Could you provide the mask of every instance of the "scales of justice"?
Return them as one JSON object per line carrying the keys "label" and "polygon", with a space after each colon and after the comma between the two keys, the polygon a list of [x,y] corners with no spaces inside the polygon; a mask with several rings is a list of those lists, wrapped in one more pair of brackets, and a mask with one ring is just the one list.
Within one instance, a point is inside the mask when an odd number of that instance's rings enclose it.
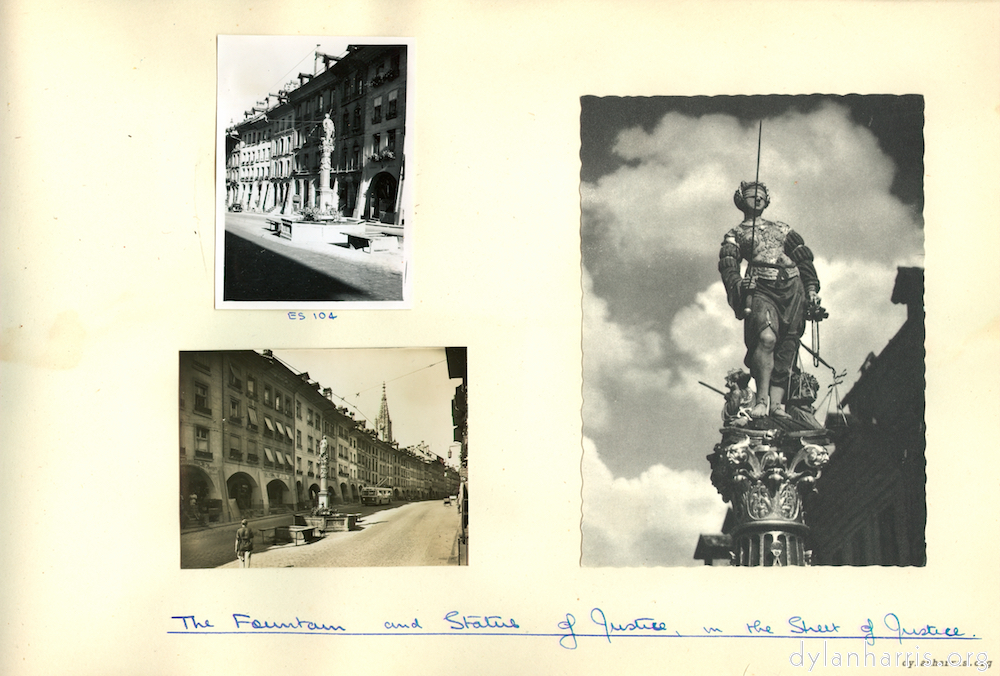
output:
{"label": "scales of justice", "polygon": [[[820,286],[813,262],[813,254],[801,236],[787,224],[761,218],[771,199],[765,185],[760,182],[760,141],[758,137],[757,176],[753,182],[742,182],[734,196],[735,205],[744,213],[744,220],[725,234],[719,254],[719,270],[736,318],[743,321],[748,372],[735,368],[726,376],[726,391],[701,383],[724,396],[722,438],[709,456],[712,483],[731,508],[731,564],[739,566],[809,566],[805,543],[808,532],[802,498],[815,489],[815,484],[834,450],[832,434],[814,417],[818,380],[803,370],[799,360],[800,346],[812,355],[814,368],[822,364],[834,372],[830,391],[839,403],[836,387],[845,378],[820,357],[819,323],[828,317],[818,295]],[[807,347],[801,340],[807,322],[812,325],[812,347]]]}

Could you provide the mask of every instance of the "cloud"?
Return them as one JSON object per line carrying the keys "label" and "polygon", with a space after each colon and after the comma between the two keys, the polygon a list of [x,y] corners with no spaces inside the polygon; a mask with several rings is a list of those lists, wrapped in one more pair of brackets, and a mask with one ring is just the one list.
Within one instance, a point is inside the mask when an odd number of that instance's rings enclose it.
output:
{"label": "cloud", "polygon": [[691,393],[698,379],[721,385],[721,380],[729,369],[742,366],[744,354],[742,324],[737,320],[727,301],[724,286],[720,280],[697,294],[694,303],[681,308],[676,314],[669,328],[671,339],[678,350],[687,356],[689,377],[680,380],[688,385],[686,392]]}
{"label": "cloud", "polygon": [[[618,256],[642,262],[669,255],[715,255],[723,233],[742,218],[732,203],[732,195],[741,180],[752,180],[756,171],[757,128],[743,125],[734,117],[720,114],[690,117],[671,111],[649,133],[641,128],[625,129],[619,135],[613,151],[627,164],[581,189],[585,221],[600,231]],[[845,107],[830,102],[809,113],[791,111],[764,122],[760,174],[773,196],[767,217],[787,222],[800,231],[813,249],[833,260],[860,259],[893,263],[910,259],[922,251],[922,233],[908,207],[890,193],[896,167],[869,130],[854,123]]]}
{"label": "cloud", "polygon": [[619,387],[626,387],[631,390],[662,390],[669,386],[670,374],[668,370],[655,365],[662,357],[662,337],[654,331],[622,326],[610,320],[607,303],[594,293],[589,273],[583,269],[584,296],[583,305],[583,337],[584,371],[587,375],[584,382],[584,417],[589,428],[600,429],[607,419],[610,393]]}
{"label": "cloud", "polygon": [[603,463],[593,442],[585,437],[583,467],[583,565],[588,566],[681,566],[698,564],[692,557],[700,533],[719,533],[727,507],[710,482],[708,472],[677,471],[660,464],[654,465],[636,479],[615,478]]}

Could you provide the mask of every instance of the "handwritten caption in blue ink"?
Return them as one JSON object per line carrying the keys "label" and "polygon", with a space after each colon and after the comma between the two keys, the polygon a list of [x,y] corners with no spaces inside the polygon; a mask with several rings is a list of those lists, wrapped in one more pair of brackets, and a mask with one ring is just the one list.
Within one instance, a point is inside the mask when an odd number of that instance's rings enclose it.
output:
{"label": "handwritten caption in blue ink", "polygon": [[338,317],[336,315],[324,312],[313,312],[289,311],[287,314],[289,320],[300,321],[311,320],[334,320]]}
{"label": "handwritten caption in blue ink", "polygon": [[785,626],[774,627],[759,619],[745,623],[745,631],[741,628],[735,633],[729,633],[723,628],[712,626],[703,626],[700,633],[684,633],[665,622],[649,617],[643,617],[621,621],[609,620],[603,609],[595,608],[590,611],[591,630],[596,629],[596,633],[581,632],[577,627],[577,619],[572,613],[566,613],[565,618],[557,623],[557,628],[563,632],[559,637],[559,645],[573,651],[579,646],[578,637],[601,638],[610,643],[613,637],[664,637],[697,638],[707,637],[730,638],[764,637],[779,638],[801,638],[805,636],[864,639],[871,646],[878,638],[898,641],[901,645],[904,639],[925,638],[929,640],[937,639],[978,640],[975,636],[968,637],[956,627],[940,627],[930,623],[914,626],[906,626],[895,613],[887,613],[883,618],[883,625],[890,635],[879,635],[883,630],[868,619],[858,627],[860,634],[850,630],[842,631],[842,626],[835,622],[821,622],[809,621],[798,615],[787,618]]}
{"label": "handwritten caption in blue ink", "polygon": [[466,614],[454,609],[429,623],[417,617],[388,619],[376,628],[358,631],[348,629],[340,623],[301,617],[276,619],[254,617],[245,613],[233,613],[222,626],[197,615],[179,615],[170,617],[179,623],[169,634],[300,633],[349,635],[486,635],[554,638],[562,648],[576,651],[582,638],[595,638],[608,643],[620,638],[786,638],[862,639],[870,646],[880,639],[901,643],[905,640],[981,640],[974,634],[970,636],[955,626],[906,622],[895,613],[886,613],[878,625],[869,618],[854,628],[823,618],[819,621],[799,615],[788,617],[783,624],[777,625],[755,618],[732,630],[721,626],[704,626],[693,632],[687,631],[665,619],[648,616],[618,618],[599,607],[593,607],[581,622],[569,611],[555,623],[555,631],[533,632],[510,616],[495,614]]}
{"label": "handwritten caption in blue ink", "polygon": [[[217,633],[335,633],[347,635],[374,634],[385,634],[381,631],[371,632],[349,632],[341,624],[302,619],[297,616],[293,619],[276,620],[255,618],[245,613],[232,613],[232,625],[227,622],[223,625],[214,624],[211,619],[201,618],[195,615],[178,615],[170,618],[180,622],[183,629],[167,633],[200,633],[204,634]],[[514,618],[506,618],[499,615],[479,615],[463,614],[458,611],[449,611],[442,619],[447,625],[449,632],[466,632],[470,631],[491,633],[500,630],[520,629],[520,626]],[[415,617],[411,620],[388,620],[382,623],[382,629],[392,632],[427,633],[419,618]]]}

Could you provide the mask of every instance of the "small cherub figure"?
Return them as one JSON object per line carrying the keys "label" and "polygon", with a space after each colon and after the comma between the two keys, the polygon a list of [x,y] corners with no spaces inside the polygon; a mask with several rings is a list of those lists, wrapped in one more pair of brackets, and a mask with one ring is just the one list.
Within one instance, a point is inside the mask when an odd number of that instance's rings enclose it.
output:
{"label": "small cherub figure", "polygon": [[755,392],[749,388],[750,374],[741,369],[733,369],[726,375],[726,385],[729,391],[726,395],[726,402],[722,414],[725,426],[744,427],[751,421],[750,412],[755,400]]}

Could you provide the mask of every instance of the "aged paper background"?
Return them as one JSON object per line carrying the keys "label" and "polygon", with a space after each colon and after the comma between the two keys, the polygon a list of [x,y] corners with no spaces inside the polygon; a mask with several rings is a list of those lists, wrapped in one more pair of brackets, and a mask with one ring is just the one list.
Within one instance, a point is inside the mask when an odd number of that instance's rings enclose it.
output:
{"label": "aged paper background", "polygon": [[[620,621],[651,616],[686,634],[714,625],[733,633],[756,618],[778,626],[794,615],[852,626],[893,611],[911,626],[957,627],[982,639],[967,649],[1000,657],[997,557],[998,206],[998,8],[996,3],[627,3],[279,2],[65,3],[13,0],[0,9],[4,100],[2,135],[2,422],[4,464],[0,671],[7,674],[167,674],[384,671],[391,673],[621,673],[788,673],[797,641],[737,639],[582,639],[577,651],[564,650],[554,638],[473,637],[177,636],[171,616],[194,614],[220,622],[236,611],[274,619],[306,615],[364,632],[416,617],[439,632],[446,612],[510,617],[531,633],[558,632],[557,622],[601,608]],[[815,93],[922,93],[926,98],[926,181],[928,561],[923,569],[580,569],[580,395],[579,96]],[[469,346],[472,524],[471,567],[458,569],[179,570],[177,536],[177,350],[190,349],[399,346]],[[213,310],[216,36],[221,33],[412,36],[414,300],[412,310],[344,312],[334,323],[290,323],[281,312]],[[920,652],[950,650],[920,643]]]}

